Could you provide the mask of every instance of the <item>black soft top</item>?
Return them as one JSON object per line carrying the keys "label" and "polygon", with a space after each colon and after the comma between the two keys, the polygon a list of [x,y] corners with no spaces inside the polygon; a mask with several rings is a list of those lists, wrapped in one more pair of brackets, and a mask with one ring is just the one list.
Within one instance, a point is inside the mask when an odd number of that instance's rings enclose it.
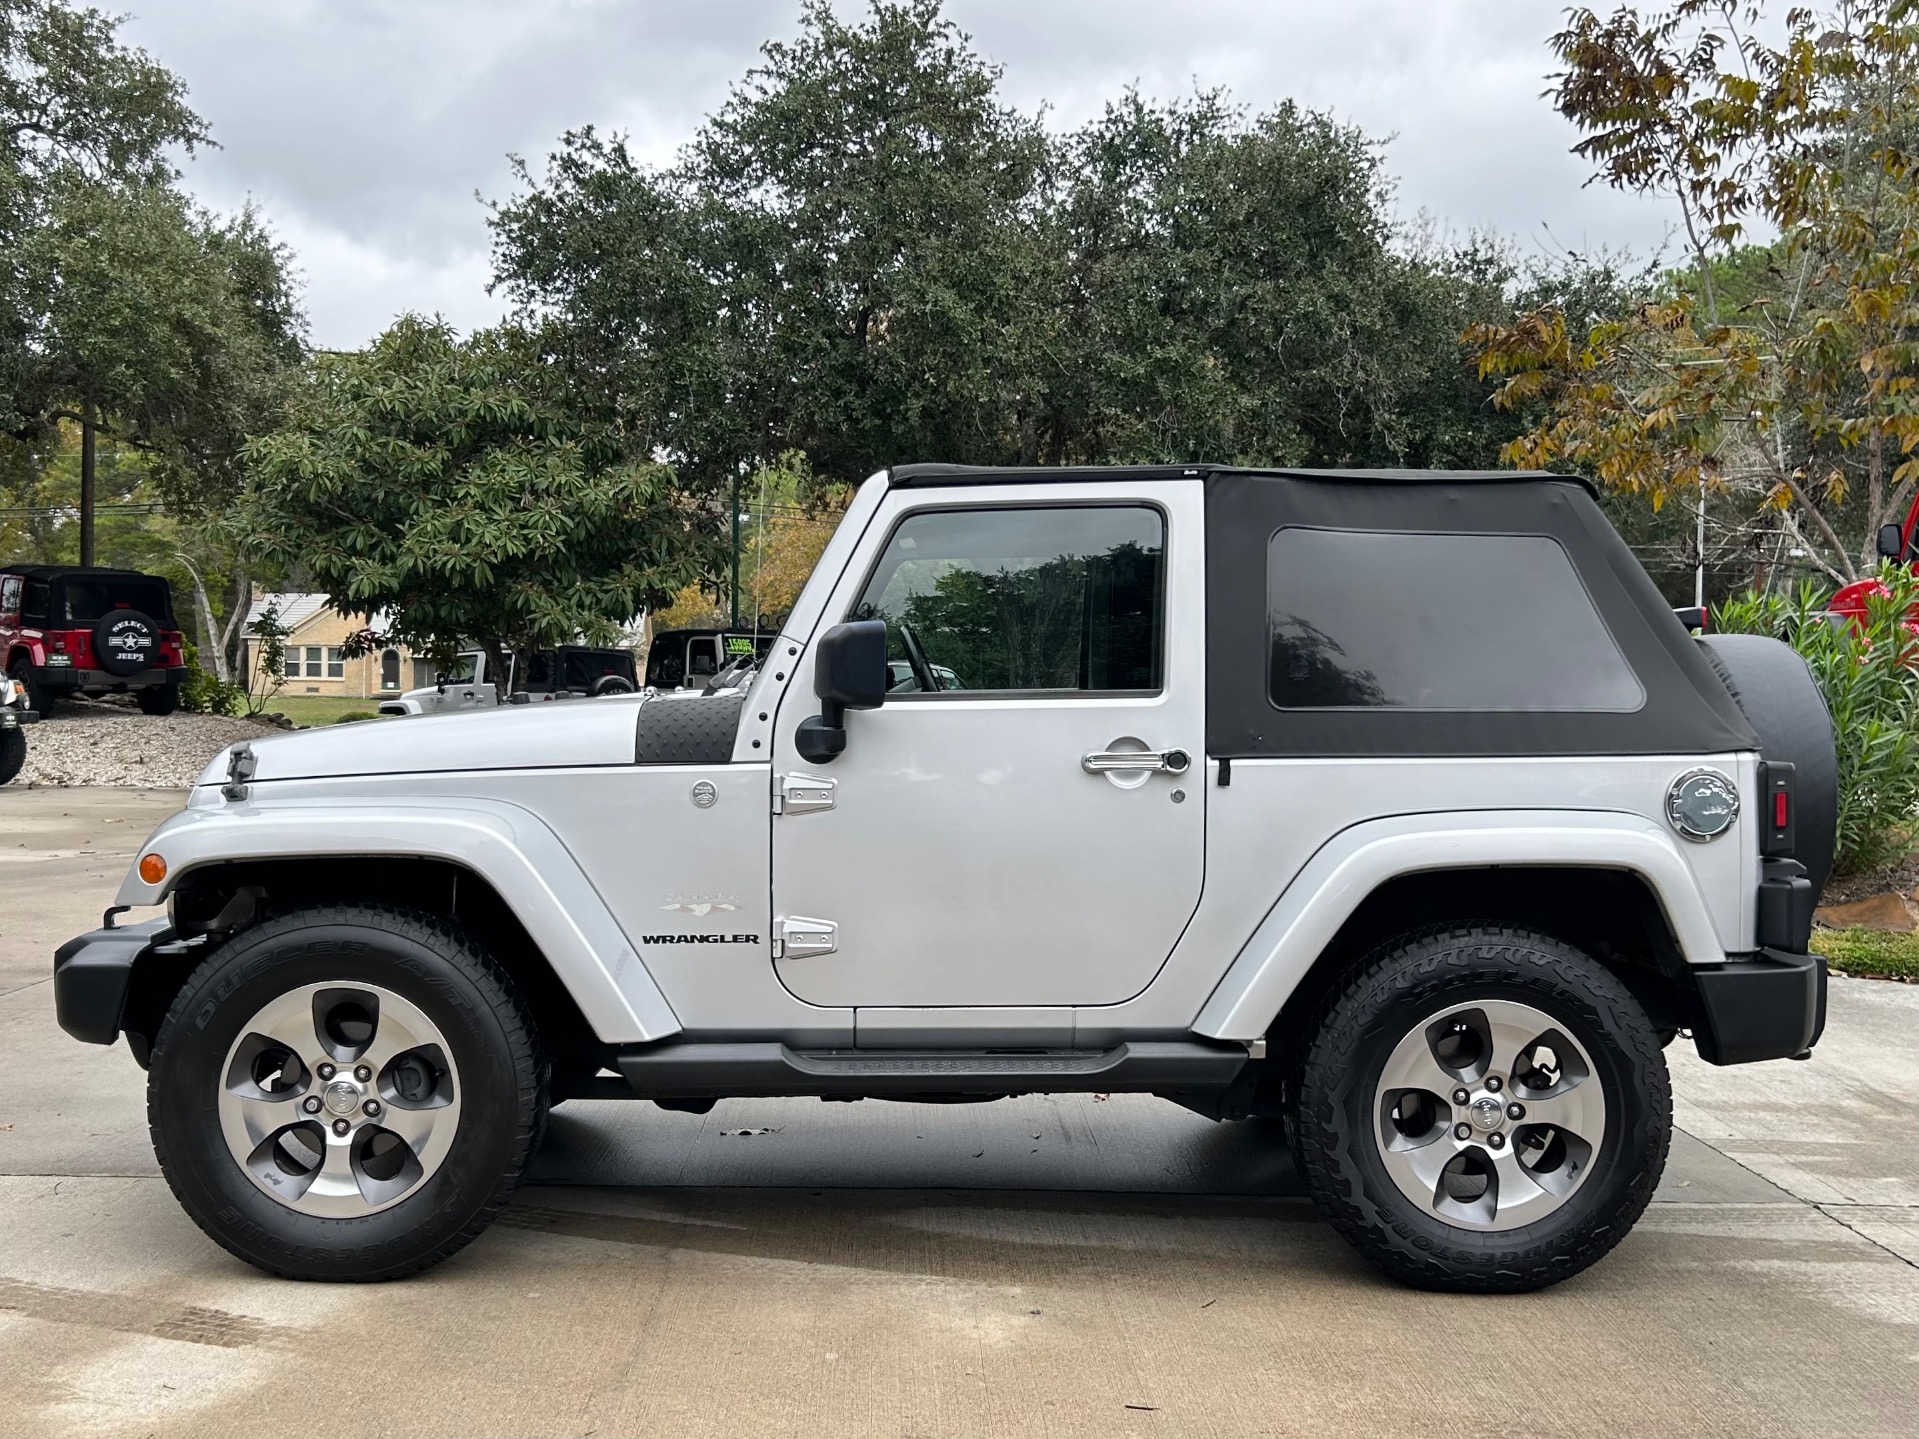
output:
{"label": "black soft top", "polygon": [[121,568],[16,563],[0,565],[0,575],[18,575],[28,581],[47,583],[54,613],[42,618],[59,623],[67,623],[65,586],[74,582],[107,586],[109,594],[114,584],[137,584],[149,590],[141,599],[153,612],[149,616],[167,630],[177,629],[177,622],[172,608],[170,583],[162,576]]}
{"label": "black soft top", "polygon": [[[890,470],[889,484],[902,488],[1196,479],[1205,482],[1207,630],[1206,734],[1208,754],[1225,758],[1660,755],[1704,755],[1758,749],[1758,740],[1729,692],[1603,512],[1589,480],[1539,471],[1258,468],[1210,465],[1026,468],[915,464]],[[1437,634],[1478,673],[1535,686],[1523,704],[1449,709],[1380,698],[1286,700],[1274,682],[1274,664],[1300,660],[1299,608],[1354,622],[1349,629]],[[1326,558],[1386,536],[1399,554],[1429,536],[1435,564],[1456,550],[1437,540],[1444,536],[1550,538],[1564,557],[1551,592],[1518,590],[1486,598],[1485,586],[1439,583],[1424,591],[1405,571],[1327,568]],[[1631,702],[1600,706],[1563,697],[1546,677],[1530,678],[1525,654],[1572,640],[1543,617],[1532,627],[1532,599],[1555,599],[1540,612],[1573,615],[1630,671]],[[1330,634],[1315,630],[1311,644],[1338,651]],[[1462,606],[1457,594],[1483,596]]]}
{"label": "black soft top", "polygon": [[1584,477],[1559,475],[1544,471],[1399,469],[1387,468],[1256,468],[1203,464],[1185,465],[1001,467],[924,463],[896,466],[888,472],[889,485],[898,488],[921,488],[962,485],[1064,483],[1143,479],[1200,479],[1207,482],[1241,477],[1287,479],[1339,485],[1505,485],[1551,480],[1583,486],[1591,495],[1597,493]]}

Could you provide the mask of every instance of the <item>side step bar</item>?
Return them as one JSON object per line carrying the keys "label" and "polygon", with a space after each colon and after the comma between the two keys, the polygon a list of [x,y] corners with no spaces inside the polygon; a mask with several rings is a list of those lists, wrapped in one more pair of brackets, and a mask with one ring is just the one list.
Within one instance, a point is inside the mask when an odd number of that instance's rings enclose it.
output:
{"label": "side step bar", "polygon": [[1249,1060],[1245,1046],[1188,1042],[1130,1042],[1104,1050],[869,1051],[865,1050],[799,1051],[776,1042],[708,1043],[670,1041],[620,1053],[615,1062],[636,1096],[647,1099],[800,1096],[886,1097],[925,1094],[1003,1095],[1038,1092],[1152,1092],[1226,1088]]}

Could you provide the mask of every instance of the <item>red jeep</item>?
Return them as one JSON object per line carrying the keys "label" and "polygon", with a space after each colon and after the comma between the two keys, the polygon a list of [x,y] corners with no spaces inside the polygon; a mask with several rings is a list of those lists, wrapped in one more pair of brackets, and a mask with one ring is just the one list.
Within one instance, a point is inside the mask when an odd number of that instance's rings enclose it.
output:
{"label": "red jeep", "polygon": [[0,568],[0,652],[4,652],[6,673],[26,690],[29,708],[45,716],[62,696],[133,692],[141,710],[152,715],[172,714],[178,703],[178,686],[186,674],[184,642],[175,622],[169,584],[165,579],[127,570],[13,564]]}
{"label": "red jeep", "polygon": [[[1915,532],[1919,525],[1919,495],[1916,495],[1902,524],[1891,523],[1881,526],[1876,538],[1876,550],[1881,557],[1909,566],[1919,559],[1915,544],[1919,537]],[[1886,592],[1876,578],[1867,577],[1845,585],[1834,593],[1827,607],[1831,613],[1843,616],[1855,627],[1864,625],[1867,597]],[[1908,613],[1908,625],[1919,619],[1919,613]]]}

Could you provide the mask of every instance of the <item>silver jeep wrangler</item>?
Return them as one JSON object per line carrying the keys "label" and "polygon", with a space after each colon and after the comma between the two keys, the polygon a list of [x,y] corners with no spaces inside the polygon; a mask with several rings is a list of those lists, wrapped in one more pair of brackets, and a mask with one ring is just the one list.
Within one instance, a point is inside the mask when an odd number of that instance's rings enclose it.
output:
{"label": "silver jeep wrangler", "polygon": [[[1715,1064],[1807,1056],[1824,1022],[1825,963],[1808,951],[1812,909],[1832,859],[1837,792],[1831,723],[1801,661],[1773,640],[1689,636],[1578,479],[1544,474],[1144,468],[993,470],[915,464],[866,482],[765,659],[704,696],[628,695],[266,737],[223,753],[139,856],[103,929],[68,942],[54,960],[60,1024],[81,1041],[127,1043],[147,1072],[152,1135],[164,1173],[193,1219],[232,1253],[282,1276],[374,1280],[414,1273],[472,1241],[509,1201],[555,1102],[620,1095],[697,1113],[730,1096],[987,1100],[1028,1092],[1149,1092],[1221,1121],[1277,1115],[1326,1218],[1384,1271],[1425,1288],[1510,1292],[1548,1285],[1597,1261],[1638,1219],[1662,1174],[1672,1123],[1664,1045],[1683,1033]],[[117,908],[164,904],[167,919],[115,927]]]}

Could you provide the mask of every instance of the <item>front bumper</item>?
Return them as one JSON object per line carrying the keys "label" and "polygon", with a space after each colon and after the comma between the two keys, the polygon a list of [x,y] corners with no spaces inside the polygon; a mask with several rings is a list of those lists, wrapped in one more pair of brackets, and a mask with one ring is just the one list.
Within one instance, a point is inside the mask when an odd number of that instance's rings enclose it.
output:
{"label": "front bumper", "polygon": [[1806,1057],[1825,1026],[1828,981],[1826,960],[1821,956],[1767,948],[1747,957],[1693,970],[1701,1016],[1692,1033],[1700,1056],[1711,1064],[1726,1065],[1773,1059]]}
{"label": "front bumper", "polygon": [[118,1037],[134,965],[154,948],[174,940],[170,921],[160,919],[122,927],[108,926],[71,939],[57,949],[54,960],[54,991],[58,1024],[71,1036],[86,1043],[110,1045]]}

